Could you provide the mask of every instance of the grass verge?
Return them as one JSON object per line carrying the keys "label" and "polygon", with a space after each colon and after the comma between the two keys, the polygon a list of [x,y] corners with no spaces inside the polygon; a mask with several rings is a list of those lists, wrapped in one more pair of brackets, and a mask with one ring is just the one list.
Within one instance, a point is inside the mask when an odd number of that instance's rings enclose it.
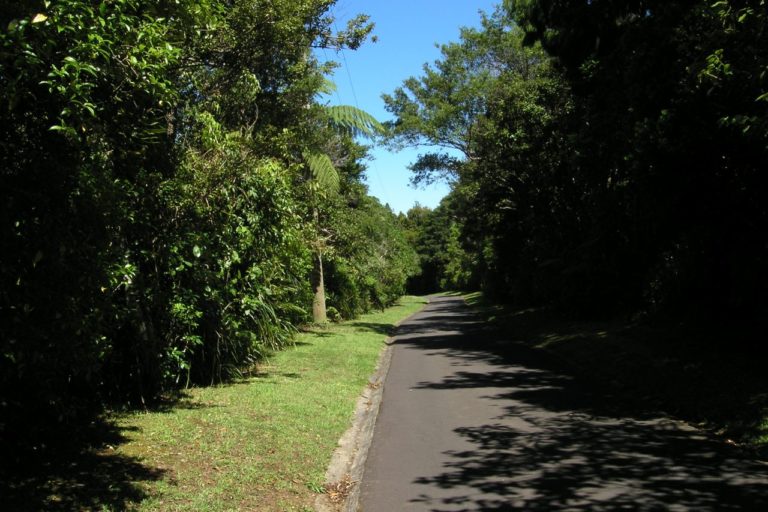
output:
{"label": "grass verge", "polygon": [[604,387],[639,407],[653,407],[712,431],[731,443],[739,445],[764,457],[768,457],[768,374],[765,370],[765,357],[704,334],[672,326],[651,326],[623,321],[601,322],[571,321],[544,309],[521,309],[488,302],[480,292],[464,295],[467,303],[480,311],[481,315],[501,328],[514,342],[546,351],[566,362],[578,374]]}
{"label": "grass verge", "polygon": [[223,511],[227,510],[298,511],[310,510],[317,493],[321,492],[326,468],[338,440],[349,425],[355,402],[373,371],[384,341],[396,323],[420,309],[426,300],[415,297],[404,297],[395,307],[351,321],[299,334],[295,347],[273,355],[262,364],[251,378],[231,385],[189,390],[183,400],[164,411],[129,414],[117,418],[117,423],[126,437],[126,442],[114,448],[115,454],[157,470],[163,477],[140,482],[140,494],[145,498],[127,508],[143,511]]}

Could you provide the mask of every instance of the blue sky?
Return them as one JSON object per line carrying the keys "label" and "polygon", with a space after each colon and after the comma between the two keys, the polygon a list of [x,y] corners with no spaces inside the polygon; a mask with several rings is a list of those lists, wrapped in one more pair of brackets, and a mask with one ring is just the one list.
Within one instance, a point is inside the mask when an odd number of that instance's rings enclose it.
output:
{"label": "blue sky", "polygon": [[[499,0],[339,0],[333,9],[339,28],[344,28],[348,19],[359,13],[368,14],[376,25],[374,33],[379,39],[376,43],[367,43],[356,51],[319,51],[318,58],[338,61],[341,65],[332,78],[339,90],[326,99],[329,103],[355,105],[383,121],[390,119],[380,95],[390,93],[408,77],[421,75],[423,63],[431,63],[440,57],[440,50],[434,45],[458,40],[460,26],[478,26],[480,21],[479,11],[491,12]],[[367,182],[371,194],[390,205],[395,212],[405,212],[417,202],[434,208],[448,191],[446,184],[434,185],[424,189],[415,189],[409,185],[410,173],[406,166],[414,161],[419,151],[409,149],[394,153],[382,148],[374,148],[371,152],[373,159],[368,163]]]}

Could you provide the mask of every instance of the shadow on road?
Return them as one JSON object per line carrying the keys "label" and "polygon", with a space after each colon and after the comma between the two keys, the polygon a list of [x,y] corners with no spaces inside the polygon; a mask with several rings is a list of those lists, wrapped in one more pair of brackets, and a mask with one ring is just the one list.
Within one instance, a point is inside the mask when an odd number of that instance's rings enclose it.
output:
{"label": "shadow on road", "polygon": [[[500,415],[480,426],[467,417],[467,425],[453,431],[472,448],[446,452],[447,460],[439,474],[422,475],[414,482],[425,487],[419,497],[410,501],[432,511],[455,510],[768,510],[768,466],[699,431],[662,416],[638,403],[631,403],[582,382],[568,374],[568,366],[542,353],[512,342],[486,328],[459,299],[442,299],[428,308],[418,321],[398,327],[395,342],[411,349],[447,356],[457,371],[442,380],[419,382],[418,390],[482,389],[485,399],[498,401]],[[477,361],[492,365],[492,371],[479,372],[466,369]]]}

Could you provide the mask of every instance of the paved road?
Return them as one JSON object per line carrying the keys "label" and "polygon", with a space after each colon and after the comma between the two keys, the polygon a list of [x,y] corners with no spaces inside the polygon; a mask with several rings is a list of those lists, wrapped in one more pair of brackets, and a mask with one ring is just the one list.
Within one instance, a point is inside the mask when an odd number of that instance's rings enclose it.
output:
{"label": "paved road", "polygon": [[623,411],[620,403],[576,382],[543,354],[509,343],[483,326],[459,298],[439,297],[399,329],[372,445],[361,486],[361,509],[365,512],[429,511],[673,510],[768,510],[768,465],[742,458],[737,450],[713,440],[697,430],[666,418]]}

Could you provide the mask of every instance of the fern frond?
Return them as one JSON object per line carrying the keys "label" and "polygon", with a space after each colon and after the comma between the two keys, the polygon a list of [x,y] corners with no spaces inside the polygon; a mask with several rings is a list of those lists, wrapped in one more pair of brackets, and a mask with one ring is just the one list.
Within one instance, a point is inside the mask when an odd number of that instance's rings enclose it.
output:
{"label": "fern frond", "polygon": [[356,107],[347,105],[327,106],[326,111],[332,126],[342,132],[348,133],[353,136],[363,136],[370,137],[376,134],[384,133],[384,129],[380,122],[370,114]]}
{"label": "fern frond", "polygon": [[323,190],[334,193],[338,191],[340,179],[339,174],[328,155],[324,153],[306,151],[303,155],[307,166],[313,178]]}
{"label": "fern frond", "polygon": [[335,83],[327,78],[323,78],[320,86],[318,90],[319,93],[329,95],[334,93],[337,91],[337,87]]}

